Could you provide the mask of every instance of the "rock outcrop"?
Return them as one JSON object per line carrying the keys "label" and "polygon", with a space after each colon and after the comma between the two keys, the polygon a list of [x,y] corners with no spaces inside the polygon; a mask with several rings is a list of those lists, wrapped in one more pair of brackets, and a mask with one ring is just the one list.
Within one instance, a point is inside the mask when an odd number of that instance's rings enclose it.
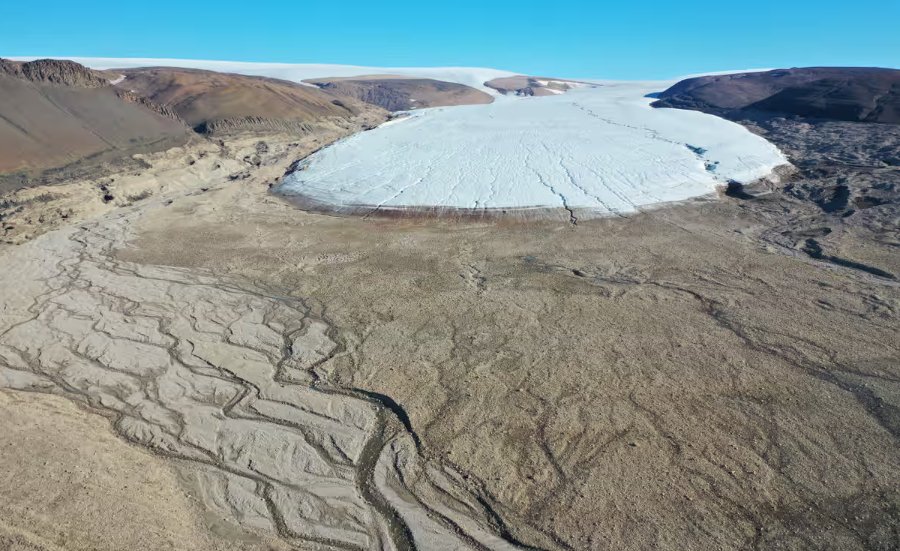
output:
{"label": "rock outcrop", "polygon": [[125,102],[139,104],[165,117],[184,123],[178,114],[171,108],[156,103],[145,97],[139,95],[129,90],[118,89],[116,92],[117,96]]}
{"label": "rock outcrop", "polygon": [[44,59],[27,62],[18,62],[6,59],[0,58],[0,75],[5,75],[43,84],[54,84],[73,87],[86,88],[97,88],[107,86],[108,82],[101,74],[75,62],[66,60]]}

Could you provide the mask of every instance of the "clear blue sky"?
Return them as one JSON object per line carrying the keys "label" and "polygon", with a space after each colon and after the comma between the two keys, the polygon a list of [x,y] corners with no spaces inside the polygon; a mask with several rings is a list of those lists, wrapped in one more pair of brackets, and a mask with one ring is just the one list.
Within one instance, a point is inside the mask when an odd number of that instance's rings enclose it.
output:
{"label": "clear blue sky", "polygon": [[900,67],[900,0],[665,0],[622,0],[613,2],[561,0],[502,2],[498,0],[395,1],[383,0],[213,2],[153,0],[149,2],[0,0],[0,56],[27,55],[190,58],[252,61],[313,62],[392,66],[464,65],[494,67],[532,74],[605,78],[661,78],[706,71],[747,68],[819,65],[859,65]]}

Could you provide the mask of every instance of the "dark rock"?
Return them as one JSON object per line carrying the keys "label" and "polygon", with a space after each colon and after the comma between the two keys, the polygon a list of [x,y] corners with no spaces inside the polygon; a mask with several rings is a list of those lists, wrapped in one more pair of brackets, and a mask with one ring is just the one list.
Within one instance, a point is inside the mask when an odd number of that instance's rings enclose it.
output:
{"label": "dark rock", "polygon": [[732,180],[728,180],[725,192],[726,196],[742,200],[749,200],[754,198],[754,196],[746,192],[742,183]]}

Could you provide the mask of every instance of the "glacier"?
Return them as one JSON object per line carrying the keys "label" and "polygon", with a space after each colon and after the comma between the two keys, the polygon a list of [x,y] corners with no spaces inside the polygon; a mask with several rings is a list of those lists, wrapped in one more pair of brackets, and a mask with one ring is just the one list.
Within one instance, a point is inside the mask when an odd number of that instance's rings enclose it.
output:
{"label": "glacier", "polygon": [[653,205],[706,195],[731,181],[745,183],[770,175],[774,168],[789,162],[775,146],[737,124],[701,112],[650,108],[650,96],[681,80],[645,82],[578,80],[596,85],[541,98],[502,96],[483,82],[517,73],[495,69],[458,67],[399,68],[340,65],[236,62],[203,60],[75,57],[70,59],[96,69],[159,66],[182,67],[279,78],[296,82],[317,78],[388,74],[441,80],[473,86],[495,96],[494,104],[416,110],[377,128],[346,138],[305,159],[301,169],[285,177],[277,192],[329,210],[450,209],[475,210],[565,208],[573,215],[629,213]]}
{"label": "glacier", "polygon": [[677,201],[708,194],[731,181],[746,183],[766,176],[788,161],[775,146],[734,123],[699,112],[652,108],[647,94],[659,89],[651,83],[619,83],[571,90],[565,94],[536,98],[500,97],[492,104],[429,109],[409,113],[407,117],[343,140],[311,156],[277,188],[279,193],[298,196],[336,210],[434,208],[486,210],[497,209],[561,208],[603,214],[628,213],[653,204]]}

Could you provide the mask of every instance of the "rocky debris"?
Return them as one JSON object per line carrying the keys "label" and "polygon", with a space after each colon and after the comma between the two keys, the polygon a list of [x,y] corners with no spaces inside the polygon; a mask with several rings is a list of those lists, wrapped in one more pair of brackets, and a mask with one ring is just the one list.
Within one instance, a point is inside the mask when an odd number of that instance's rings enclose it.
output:
{"label": "rocky debris", "polygon": [[345,103],[340,100],[336,99],[333,99],[331,103],[341,108],[349,110]]}
{"label": "rocky debris", "polygon": [[842,68],[820,67],[816,68],[783,69],[761,72],[706,76],[683,80],[661,93],[654,106],[698,110],[734,119],[745,117],[753,113],[766,113],[817,119],[900,124],[900,70],[873,68]]}
{"label": "rocky debris", "polygon": [[752,114],[742,117],[736,116],[732,119],[777,145],[790,159],[793,165],[812,174],[823,174],[838,168],[848,168],[890,169],[900,167],[900,125],[861,123],[857,122],[810,120],[797,117],[788,117],[759,114]]}
{"label": "rocky debris", "polygon": [[228,176],[229,181],[245,180],[251,177],[251,174],[250,170],[244,170],[233,173]]}
{"label": "rocky debris", "polygon": [[[813,260],[891,280],[897,277],[892,268],[846,258],[847,254],[860,254],[859,249],[844,244],[849,239],[895,243],[897,222],[900,218],[900,123],[900,99],[900,70],[849,68],[811,68],[701,77],[682,81],[662,93],[653,106],[698,110],[729,119],[764,137],[785,153],[796,170],[782,185],[772,187],[781,211],[771,228],[763,232],[762,239],[790,254],[803,254]],[[726,196],[742,199],[753,198],[744,188],[726,190]]]}
{"label": "rocky debris", "polygon": [[781,191],[795,198],[816,204],[824,213],[850,216],[859,205],[865,208],[893,205],[900,208],[900,125],[876,124],[836,121],[809,121],[772,117],[737,120],[776,145],[788,156],[792,164],[798,169],[797,174],[784,185]]}
{"label": "rocky debris", "polygon": [[104,203],[108,203],[114,200],[115,197],[113,196],[108,184],[102,182],[98,187],[101,193],[101,198]]}
{"label": "rocky debris", "polygon": [[85,88],[96,88],[110,85],[108,80],[96,72],[78,63],[66,60],[44,59],[27,62],[18,62],[6,59],[0,58],[0,74],[21,78],[33,82]]}
{"label": "rocky debris", "polygon": [[900,216],[900,125],[855,122],[790,119],[757,115],[753,118],[736,120],[777,145],[788,157],[797,170],[784,184],[775,188],[776,195],[782,201],[780,221],[763,233],[763,239],[789,252],[797,251],[814,260],[856,270],[887,279],[896,279],[900,274],[894,274],[891,268],[845,258],[840,253],[849,234],[863,240],[888,243],[896,242],[897,222]]}

